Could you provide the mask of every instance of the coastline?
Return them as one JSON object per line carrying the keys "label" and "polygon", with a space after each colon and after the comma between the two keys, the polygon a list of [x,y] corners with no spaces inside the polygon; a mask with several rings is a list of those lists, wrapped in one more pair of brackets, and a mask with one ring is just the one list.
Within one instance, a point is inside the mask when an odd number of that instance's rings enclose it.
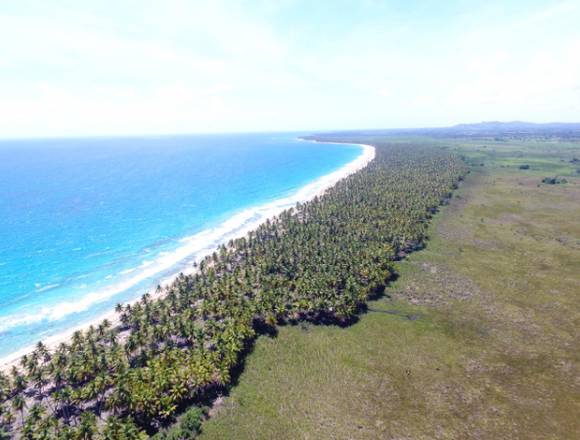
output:
{"label": "coastline", "polygon": [[[212,253],[219,244],[215,238],[223,243],[235,238],[244,236],[266,221],[298,203],[304,203],[322,195],[339,181],[367,166],[375,158],[375,147],[365,144],[348,143],[352,145],[362,146],[362,152],[357,158],[334,171],[322,176],[300,188],[292,195],[255,207],[246,209],[232,217],[216,227],[182,239],[184,245],[175,252],[170,259],[166,259],[163,263],[169,265],[177,263],[193,253],[191,249],[199,247],[199,242],[208,244],[195,252],[197,261]],[[54,335],[40,339],[50,352],[55,349],[59,344],[68,342],[74,332],[84,330],[91,326],[96,326],[105,319],[109,320],[114,327],[119,324],[118,314],[113,310],[80,325]],[[30,345],[0,358],[0,371],[6,371],[18,363],[21,357],[34,350],[35,345]],[[189,267],[162,279],[152,285],[161,285],[161,291],[156,292],[153,287],[150,293],[153,300],[164,296],[166,287],[172,283],[180,273],[189,274],[195,271],[194,267]],[[299,139],[306,142],[336,144],[341,142],[322,142],[313,140]],[[140,300],[139,297],[123,304],[132,304]]]}

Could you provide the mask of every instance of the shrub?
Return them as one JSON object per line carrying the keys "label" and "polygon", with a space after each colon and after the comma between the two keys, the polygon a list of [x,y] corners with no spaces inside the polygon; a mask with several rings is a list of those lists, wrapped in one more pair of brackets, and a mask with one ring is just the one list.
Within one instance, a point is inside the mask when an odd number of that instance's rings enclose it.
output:
{"label": "shrub", "polygon": [[206,412],[204,408],[197,407],[193,407],[184,413],[179,422],[168,430],[163,432],[160,432],[153,437],[154,440],[194,440],[200,432],[201,428],[201,424],[205,416]]}
{"label": "shrub", "polygon": [[542,183],[547,184],[553,185],[556,184],[563,184],[567,183],[567,180],[565,178],[551,177],[546,177],[542,179]]}
{"label": "shrub", "polygon": [[204,409],[197,407],[193,407],[186,412],[183,417],[180,423],[181,430],[188,433],[192,436],[187,438],[194,438],[200,431],[202,421],[205,415]]}

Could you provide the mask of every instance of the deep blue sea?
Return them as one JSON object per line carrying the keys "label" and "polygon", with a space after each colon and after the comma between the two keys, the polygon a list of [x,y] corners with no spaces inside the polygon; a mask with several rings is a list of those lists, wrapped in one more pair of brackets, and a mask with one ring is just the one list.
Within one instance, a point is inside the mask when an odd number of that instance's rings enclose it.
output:
{"label": "deep blue sea", "polygon": [[112,310],[116,303],[133,300],[165,278],[189,267],[195,259],[218,244],[241,234],[279,208],[294,204],[300,196],[299,190],[320,177],[340,168],[361,154],[361,147],[354,145],[321,144],[302,141],[294,134],[249,134],[0,141],[0,358],[48,337],[89,322]]}

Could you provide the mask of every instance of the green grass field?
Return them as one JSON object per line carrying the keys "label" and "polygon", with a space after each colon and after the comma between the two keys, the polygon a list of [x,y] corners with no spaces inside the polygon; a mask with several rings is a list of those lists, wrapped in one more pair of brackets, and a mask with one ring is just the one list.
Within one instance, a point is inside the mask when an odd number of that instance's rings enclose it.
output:
{"label": "green grass field", "polygon": [[[276,337],[260,337],[246,362],[237,384],[211,411],[212,416],[203,426],[202,439],[579,439],[580,429],[580,182],[573,159],[580,156],[580,145],[549,142],[427,141],[455,150],[473,164],[472,171],[449,205],[443,208],[432,224],[428,246],[396,265],[399,277],[356,323],[346,328],[305,324],[282,327]],[[543,176],[566,176],[568,183],[559,185],[540,185]],[[520,164],[530,164],[530,170],[519,170]]]}

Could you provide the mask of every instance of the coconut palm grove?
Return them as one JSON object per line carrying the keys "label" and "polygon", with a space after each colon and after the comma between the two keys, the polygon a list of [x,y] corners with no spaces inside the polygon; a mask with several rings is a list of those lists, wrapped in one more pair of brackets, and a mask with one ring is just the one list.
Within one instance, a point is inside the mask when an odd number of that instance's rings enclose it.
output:
{"label": "coconut palm grove", "polygon": [[441,204],[445,203],[468,170],[459,157],[443,149],[382,141],[375,143],[376,157],[367,167],[342,180],[322,196],[283,212],[244,237],[231,241],[200,262],[192,275],[181,275],[166,289],[158,288],[158,295],[145,294],[138,303],[117,306],[119,324],[107,321],[74,334],[69,343],[63,343],[55,350],[49,350],[41,343],[8,372],[0,376],[0,402],[1,438],[44,439],[86,439],[193,438],[197,433],[207,405],[230,385],[248,349],[259,335],[276,332],[276,326],[295,324],[305,320],[322,325],[332,324],[349,325],[364,310],[367,299],[379,294],[393,276],[392,262],[423,246],[429,220]]}

